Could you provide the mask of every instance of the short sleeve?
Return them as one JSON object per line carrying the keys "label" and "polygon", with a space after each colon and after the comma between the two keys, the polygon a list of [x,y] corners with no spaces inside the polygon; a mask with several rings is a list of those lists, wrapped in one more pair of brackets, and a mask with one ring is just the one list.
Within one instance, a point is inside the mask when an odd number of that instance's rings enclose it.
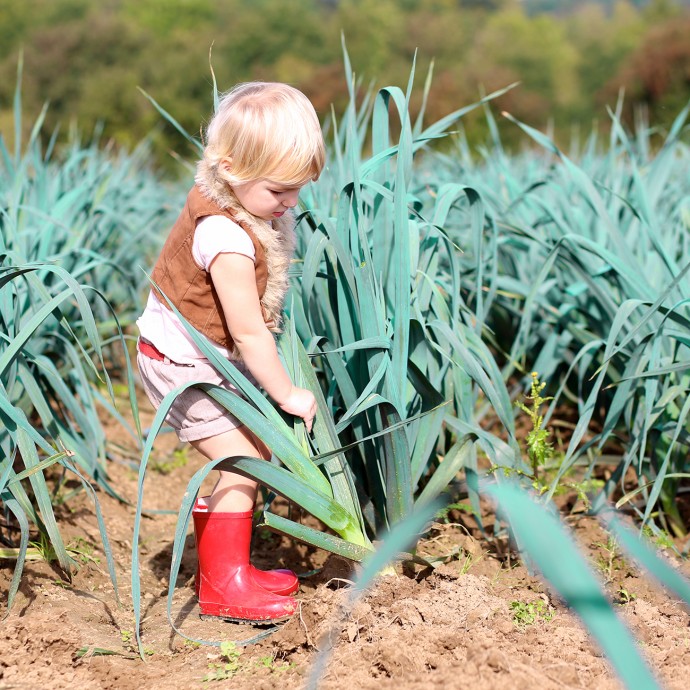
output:
{"label": "short sleeve", "polygon": [[194,258],[198,265],[208,271],[212,262],[219,253],[236,253],[244,255],[255,261],[255,252],[253,243],[249,236],[241,227],[225,216],[214,215],[203,218],[196,226],[192,250]]}

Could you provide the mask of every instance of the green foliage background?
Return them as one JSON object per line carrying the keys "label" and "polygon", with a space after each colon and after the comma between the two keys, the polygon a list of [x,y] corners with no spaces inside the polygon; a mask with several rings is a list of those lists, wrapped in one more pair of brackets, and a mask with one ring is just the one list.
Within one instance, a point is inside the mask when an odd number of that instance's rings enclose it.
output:
{"label": "green foliage background", "polygon": [[[539,0],[157,0],[0,0],[0,131],[11,131],[11,101],[19,52],[25,53],[24,103],[27,114],[35,114],[49,100],[48,128],[75,123],[83,133],[104,120],[104,135],[129,148],[151,134],[155,160],[167,161],[166,150],[179,147],[179,137],[136,88],[146,89],[191,132],[197,131],[212,109],[209,49],[220,88],[249,79],[284,80],[304,89],[325,120],[332,106],[340,113],[348,99],[342,78],[341,32],[345,37],[352,61],[366,82],[405,83],[413,53],[417,50],[421,75],[433,60],[435,75],[429,100],[430,122],[486,93],[518,81],[522,84],[497,101],[495,106],[540,129],[552,123],[557,140],[568,142],[577,123],[588,133],[594,119],[608,127],[605,105],[614,106],[621,88],[627,93],[624,118],[631,122],[638,107],[644,106],[652,123],[665,127],[690,97],[690,4],[679,0],[559,2]],[[471,143],[483,140],[487,121],[478,113],[462,121]],[[505,145],[515,145],[520,138],[509,125],[502,134]],[[413,115],[421,103],[411,102]]]}

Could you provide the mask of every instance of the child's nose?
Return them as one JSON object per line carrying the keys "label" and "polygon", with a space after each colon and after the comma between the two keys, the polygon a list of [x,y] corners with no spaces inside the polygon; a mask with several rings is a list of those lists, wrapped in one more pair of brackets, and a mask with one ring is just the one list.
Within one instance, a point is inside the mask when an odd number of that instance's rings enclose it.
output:
{"label": "child's nose", "polygon": [[298,192],[287,194],[283,201],[283,203],[286,207],[291,208],[295,207],[298,202]]}

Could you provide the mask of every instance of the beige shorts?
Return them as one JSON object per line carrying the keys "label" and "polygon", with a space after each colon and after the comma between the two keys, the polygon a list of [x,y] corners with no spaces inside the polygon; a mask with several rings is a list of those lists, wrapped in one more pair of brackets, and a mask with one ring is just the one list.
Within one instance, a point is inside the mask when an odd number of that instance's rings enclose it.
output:
{"label": "beige shorts", "polygon": [[[192,387],[178,395],[165,418],[165,422],[175,429],[180,440],[187,442],[211,437],[242,426],[241,422],[202,390]],[[166,394],[187,383],[194,382],[211,383],[238,394],[236,387],[225,379],[205,360],[193,365],[183,365],[162,361],[137,353],[137,361],[143,387],[153,405],[157,410]],[[255,379],[242,364],[234,364],[253,384]]]}

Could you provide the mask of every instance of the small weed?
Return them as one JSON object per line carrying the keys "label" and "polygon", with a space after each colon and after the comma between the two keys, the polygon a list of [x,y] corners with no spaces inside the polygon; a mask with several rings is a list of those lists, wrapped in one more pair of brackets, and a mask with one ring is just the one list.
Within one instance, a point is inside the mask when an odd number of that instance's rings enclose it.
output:
{"label": "small weed", "polygon": [[150,467],[159,474],[166,475],[170,474],[173,470],[181,468],[187,465],[189,458],[187,447],[178,448],[173,451],[171,459],[167,460],[152,460],[150,463]]}
{"label": "small weed", "polygon": [[260,529],[258,532],[258,536],[261,540],[269,543],[269,544],[273,542],[275,538],[275,534],[271,530],[267,529]]}
{"label": "small weed", "polygon": [[273,673],[281,673],[293,667],[293,663],[277,661],[274,655],[261,656],[258,660],[241,664],[240,659],[242,652],[234,642],[226,641],[221,643],[219,656],[221,661],[213,661],[209,663],[207,674],[202,678],[202,682],[213,682],[227,680],[236,675],[241,669],[262,668],[268,669]]}
{"label": "small weed", "polygon": [[[100,559],[93,556],[94,550],[94,546],[83,538],[80,537],[64,546],[68,554],[72,558],[74,563],[84,565],[90,563],[100,564]],[[29,546],[33,549],[39,559],[43,560],[49,563],[58,560],[55,549],[49,538],[44,533],[40,533],[37,541],[29,542]]]}
{"label": "small weed", "polygon": [[547,383],[539,381],[538,372],[532,372],[531,394],[523,398],[531,403],[530,407],[520,400],[515,401],[515,405],[529,416],[532,428],[525,438],[527,452],[531,465],[532,473],[530,474],[521,470],[492,464],[488,471],[492,473],[500,470],[507,476],[515,475],[529,477],[532,481],[533,488],[540,494],[548,490],[548,485],[539,476],[539,470],[553,465],[551,461],[555,454],[553,446],[548,440],[551,432],[543,427],[543,416],[539,413],[542,405],[552,399],[551,397],[542,398],[541,394]]}
{"label": "small weed", "polygon": [[295,663],[282,661],[280,662],[272,655],[268,655],[259,658],[255,665],[259,667],[268,669],[273,673],[281,673],[293,667]]}
{"label": "small weed", "polygon": [[482,553],[476,560],[471,553],[466,553],[465,558],[461,565],[460,570],[461,574],[463,575],[467,574],[473,565],[474,565],[484,557]]}
{"label": "small weed", "polygon": [[448,514],[453,510],[463,511],[469,515],[474,515],[474,510],[469,503],[461,502],[455,502],[444,507],[437,513],[435,517],[438,522],[448,523]]}
{"label": "small weed", "polygon": [[526,437],[527,448],[532,467],[533,475],[536,481],[538,477],[539,467],[545,466],[554,454],[553,446],[548,440],[550,432],[542,427],[543,423],[543,417],[540,413],[541,406],[553,398],[549,397],[541,398],[541,393],[546,385],[545,381],[540,383],[537,372],[532,372],[531,394],[527,398],[532,401],[530,407],[517,400],[515,404],[529,416],[533,427]]}
{"label": "small weed", "polygon": [[73,512],[73,508],[69,504],[70,500],[80,493],[85,489],[81,486],[71,489],[66,488],[64,481],[60,481],[56,487],[51,497],[51,504],[54,506],[64,506],[65,509],[71,513]]}
{"label": "small weed", "polygon": [[239,669],[239,660],[241,652],[233,642],[223,641],[220,647],[220,656],[223,661],[220,663],[209,662],[209,670],[202,680],[204,682],[208,682],[226,680],[232,677]]}
{"label": "small weed", "polygon": [[[120,630],[121,641],[123,648],[129,652],[134,652],[132,653],[138,654],[138,650],[136,645],[133,639],[133,632],[129,630],[125,629]],[[155,654],[155,650],[145,647],[144,646],[143,651],[147,656],[152,656]]]}
{"label": "small weed", "polygon": [[513,613],[513,622],[519,627],[523,627],[531,625],[539,621],[547,622],[553,619],[554,614],[543,600],[539,600],[535,602],[529,603],[518,601],[514,601],[510,603],[510,608]]}
{"label": "small weed", "polygon": [[72,589],[73,587],[72,583],[71,583],[56,579],[52,581],[53,584],[64,589]]}
{"label": "small weed", "polygon": [[597,557],[596,562],[597,567],[604,577],[607,583],[611,582],[614,578],[615,572],[624,569],[627,565],[621,556],[619,546],[617,541],[614,537],[610,536],[605,544],[600,542],[593,545],[602,549],[604,553]]}
{"label": "small weed", "polygon": [[41,559],[49,563],[57,560],[57,555],[53,546],[48,537],[44,534],[40,532],[38,541],[30,541],[28,546],[35,550],[40,558]]}
{"label": "small weed", "polygon": [[[118,383],[114,381],[111,384],[111,389],[115,397],[126,401],[129,397],[129,388],[126,384]],[[107,387],[105,383],[100,383],[98,387],[103,391],[107,393]]]}
{"label": "small weed", "polygon": [[[529,406],[520,400],[516,401],[515,405],[529,416],[532,428],[525,438],[526,447],[531,467],[531,474],[517,469],[500,467],[496,465],[490,465],[489,473],[501,470],[507,477],[513,474],[530,479],[533,490],[540,496],[549,491],[554,495],[562,495],[574,491],[577,497],[576,502],[580,501],[586,510],[591,509],[591,495],[604,485],[603,481],[593,478],[585,478],[578,481],[564,479],[574,470],[574,466],[561,474],[561,468],[565,455],[562,451],[557,451],[549,440],[551,432],[543,427],[544,419],[540,412],[541,406],[554,398],[541,395],[547,383],[539,381],[538,372],[532,372],[531,393],[524,399],[531,402]],[[560,474],[558,486],[552,487],[553,480]]]}
{"label": "small weed", "polygon": [[630,603],[638,597],[624,588],[620,587],[617,592],[618,596],[617,603],[621,605],[625,605]]}
{"label": "small weed", "polygon": [[589,478],[578,482],[572,482],[564,484],[565,487],[575,490],[578,498],[583,504],[587,511],[592,507],[590,495],[593,494],[604,486],[605,482],[602,480],[593,478]]}
{"label": "small weed", "polygon": [[79,536],[76,540],[67,545],[68,552],[75,556],[77,560],[84,564],[91,563],[100,564],[100,558],[94,556],[94,545]]}
{"label": "small weed", "polygon": [[642,530],[643,534],[648,540],[659,548],[664,549],[664,548],[675,549],[675,545],[671,536],[666,530],[660,529],[654,529],[649,525],[645,525]]}

